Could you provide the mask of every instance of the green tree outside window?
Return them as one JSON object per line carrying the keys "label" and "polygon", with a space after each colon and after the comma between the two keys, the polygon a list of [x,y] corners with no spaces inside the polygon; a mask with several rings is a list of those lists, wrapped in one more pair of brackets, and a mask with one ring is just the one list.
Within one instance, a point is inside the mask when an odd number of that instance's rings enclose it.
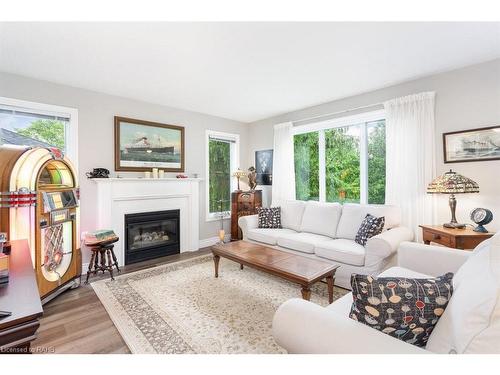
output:
{"label": "green tree outside window", "polygon": [[19,134],[44,142],[49,144],[62,150],[66,149],[65,148],[65,126],[63,122],[56,120],[40,119],[34,121],[27,127],[23,129],[16,129],[15,131]]}

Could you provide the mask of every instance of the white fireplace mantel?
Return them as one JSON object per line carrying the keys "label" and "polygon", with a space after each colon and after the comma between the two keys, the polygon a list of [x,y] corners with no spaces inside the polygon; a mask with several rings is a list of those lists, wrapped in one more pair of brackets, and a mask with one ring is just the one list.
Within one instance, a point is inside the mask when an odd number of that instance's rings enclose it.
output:
{"label": "white fireplace mantel", "polygon": [[196,178],[187,178],[183,179],[171,178],[154,179],[150,178],[105,178],[92,180],[97,186],[97,217],[96,227],[100,229],[113,229],[120,239],[115,245],[115,251],[119,264],[124,264],[124,248],[125,222],[124,215],[128,214],[176,209],[180,209],[180,252],[199,250],[199,183],[202,179]]}

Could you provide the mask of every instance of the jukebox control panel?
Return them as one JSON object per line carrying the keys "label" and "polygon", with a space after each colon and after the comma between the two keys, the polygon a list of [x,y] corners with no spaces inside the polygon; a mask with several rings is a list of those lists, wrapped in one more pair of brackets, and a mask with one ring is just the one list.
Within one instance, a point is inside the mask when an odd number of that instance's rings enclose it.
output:
{"label": "jukebox control panel", "polygon": [[72,220],[76,217],[76,213],[72,209],[78,206],[78,197],[76,188],[70,190],[51,192],[42,192],[43,201],[44,207],[43,214],[40,219],[40,227],[45,228],[49,226],[59,224],[67,221]]}

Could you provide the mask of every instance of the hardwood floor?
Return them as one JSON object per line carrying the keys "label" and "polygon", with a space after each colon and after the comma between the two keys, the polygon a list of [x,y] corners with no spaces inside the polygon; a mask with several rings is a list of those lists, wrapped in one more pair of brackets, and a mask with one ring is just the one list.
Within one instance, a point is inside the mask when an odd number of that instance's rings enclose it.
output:
{"label": "hardwood floor", "polygon": [[[80,287],[72,290],[68,290],[43,306],[44,312],[38,332],[38,337],[32,344],[35,353],[79,353],[83,354],[96,353],[131,353],[90,285],[82,284]],[[208,254],[211,249],[205,248],[195,252],[190,252],[152,260],[122,267],[121,274],[128,273],[198,256]],[[109,274],[91,277],[90,282],[109,277]],[[82,275],[83,281],[86,275]]]}

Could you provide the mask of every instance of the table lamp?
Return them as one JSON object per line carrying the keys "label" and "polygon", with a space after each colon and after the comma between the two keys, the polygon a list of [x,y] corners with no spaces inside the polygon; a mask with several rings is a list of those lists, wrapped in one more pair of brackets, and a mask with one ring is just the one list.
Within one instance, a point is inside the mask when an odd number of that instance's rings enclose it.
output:
{"label": "table lamp", "polygon": [[431,193],[450,194],[449,199],[449,204],[451,211],[451,222],[443,224],[444,227],[449,228],[461,229],[465,228],[465,224],[457,223],[455,214],[456,210],[456,201],[455,194],[470,193],[479,193],[479,187],[476,182],[455,172],[450,169],[450,171],[441,176],[438,177],[429,184],[427,189],[427,193]]}
{"label": "table lamp", "polygon": [[243,177],[244,177],[248,174],[242,170],[238,168],[233,174],[232,176],[237,178],[237,191],[241,191],[240,186],[240,178]]}

